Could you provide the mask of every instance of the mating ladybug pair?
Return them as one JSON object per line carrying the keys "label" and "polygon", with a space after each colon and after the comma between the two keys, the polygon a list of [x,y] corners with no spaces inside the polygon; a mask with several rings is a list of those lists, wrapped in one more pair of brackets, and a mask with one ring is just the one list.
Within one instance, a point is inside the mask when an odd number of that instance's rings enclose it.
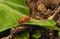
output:
{"label": "mating ladybug pair", "polygon": [[25,21],[28,22],[30,20],[30,16],[26,16],[24,17],[20,19],[19,19],[18,23],[20,24]]}

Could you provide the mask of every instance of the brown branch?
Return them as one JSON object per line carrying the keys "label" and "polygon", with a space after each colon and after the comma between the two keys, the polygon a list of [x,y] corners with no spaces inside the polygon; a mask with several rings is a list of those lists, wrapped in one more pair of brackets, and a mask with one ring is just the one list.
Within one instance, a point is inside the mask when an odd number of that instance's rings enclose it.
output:
{"label": "brown branch", "polygon": [[13,36],[11,34],[7,36],[0,39],[12,39]]}
{"label": "brown branch", "polygon": [[22,31],[28,27],[25,26],[16,26],[18,27],[13,27],[11,30],[9,35],[5,37],[1,38],[0,39],[12,39],[16,33],[20,32],[21,31]]}

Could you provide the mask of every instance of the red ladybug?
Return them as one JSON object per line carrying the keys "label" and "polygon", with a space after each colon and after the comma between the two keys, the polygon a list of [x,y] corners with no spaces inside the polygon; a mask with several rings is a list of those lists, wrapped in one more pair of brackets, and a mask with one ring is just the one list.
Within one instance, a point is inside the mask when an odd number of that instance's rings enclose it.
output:
{"label": "red ladybug", "polygon": [[25,21],[28,22],[30,20],[30,16],[26,16],[24,17],[20,19],[19,19],[18,23],[20,24]]}

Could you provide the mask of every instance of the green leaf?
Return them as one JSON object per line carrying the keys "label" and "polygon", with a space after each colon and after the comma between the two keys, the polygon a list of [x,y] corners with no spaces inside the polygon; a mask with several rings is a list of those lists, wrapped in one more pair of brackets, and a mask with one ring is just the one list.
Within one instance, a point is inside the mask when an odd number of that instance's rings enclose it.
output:
{"label": "green leaf", "polygon": [[60,31],[60,27],[59,29],[56,25],[55,27],[56,24],[54,20],[53,19],[49,20],[36,20],[31,18],[29,23],[24,22],[26,23],[23,22],[22,24],[26,24],[33,25],[38,25],[42,27],[44,27],[48,29],[56,30]]}
{"label": "green leaf", "polygon": [[39,32],[35,34],[33,34],[33,38],[40,38],[41,36],[40,32]]}
{"label": "green leaf", "polygon": [[[10,28],[14,27],[18,25],[18,20],[26,15],[30,15],[29,14],[28,8],[27,8],[24,0],[20,1],[22,0],[0,0],[0,32]],[[19,2],[18,3],[18,1],[19,1]]]}
{"label": "green leaf", "polygon": [[[34,25],[38,25],[46,28],[53,29],[55,29],[57,27],[55,26],[56,24],[54,20],[36,20],[31,18],[29,23],[24,22],[21,24],[25,24]],[[52,27],[53,27],[54,28],[52,28]]]}
{"label": "green leaf", "polygon": [[31,24],[43,26],[52,26],[56,25],[55,21],[53,20],[36,20],[31,18],[30,22],[27,24]]}
{"label": "green leaf", "polygon": [[26,15],[29,15],[29,11],[26,5],[25,0],[0,0],[0,2],[4,3],[4,4],[13,9]]}

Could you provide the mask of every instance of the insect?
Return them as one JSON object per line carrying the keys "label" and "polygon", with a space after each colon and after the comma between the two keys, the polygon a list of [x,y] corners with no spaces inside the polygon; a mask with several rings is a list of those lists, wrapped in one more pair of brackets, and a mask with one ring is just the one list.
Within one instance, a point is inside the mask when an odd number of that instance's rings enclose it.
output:
{"label": "insect", "polygon": [[18,23],[20,24],[25,21],[28,22],[29,22],[30,18],[30,16],[26,16],[22,18],[20,19],[19,19]]}

